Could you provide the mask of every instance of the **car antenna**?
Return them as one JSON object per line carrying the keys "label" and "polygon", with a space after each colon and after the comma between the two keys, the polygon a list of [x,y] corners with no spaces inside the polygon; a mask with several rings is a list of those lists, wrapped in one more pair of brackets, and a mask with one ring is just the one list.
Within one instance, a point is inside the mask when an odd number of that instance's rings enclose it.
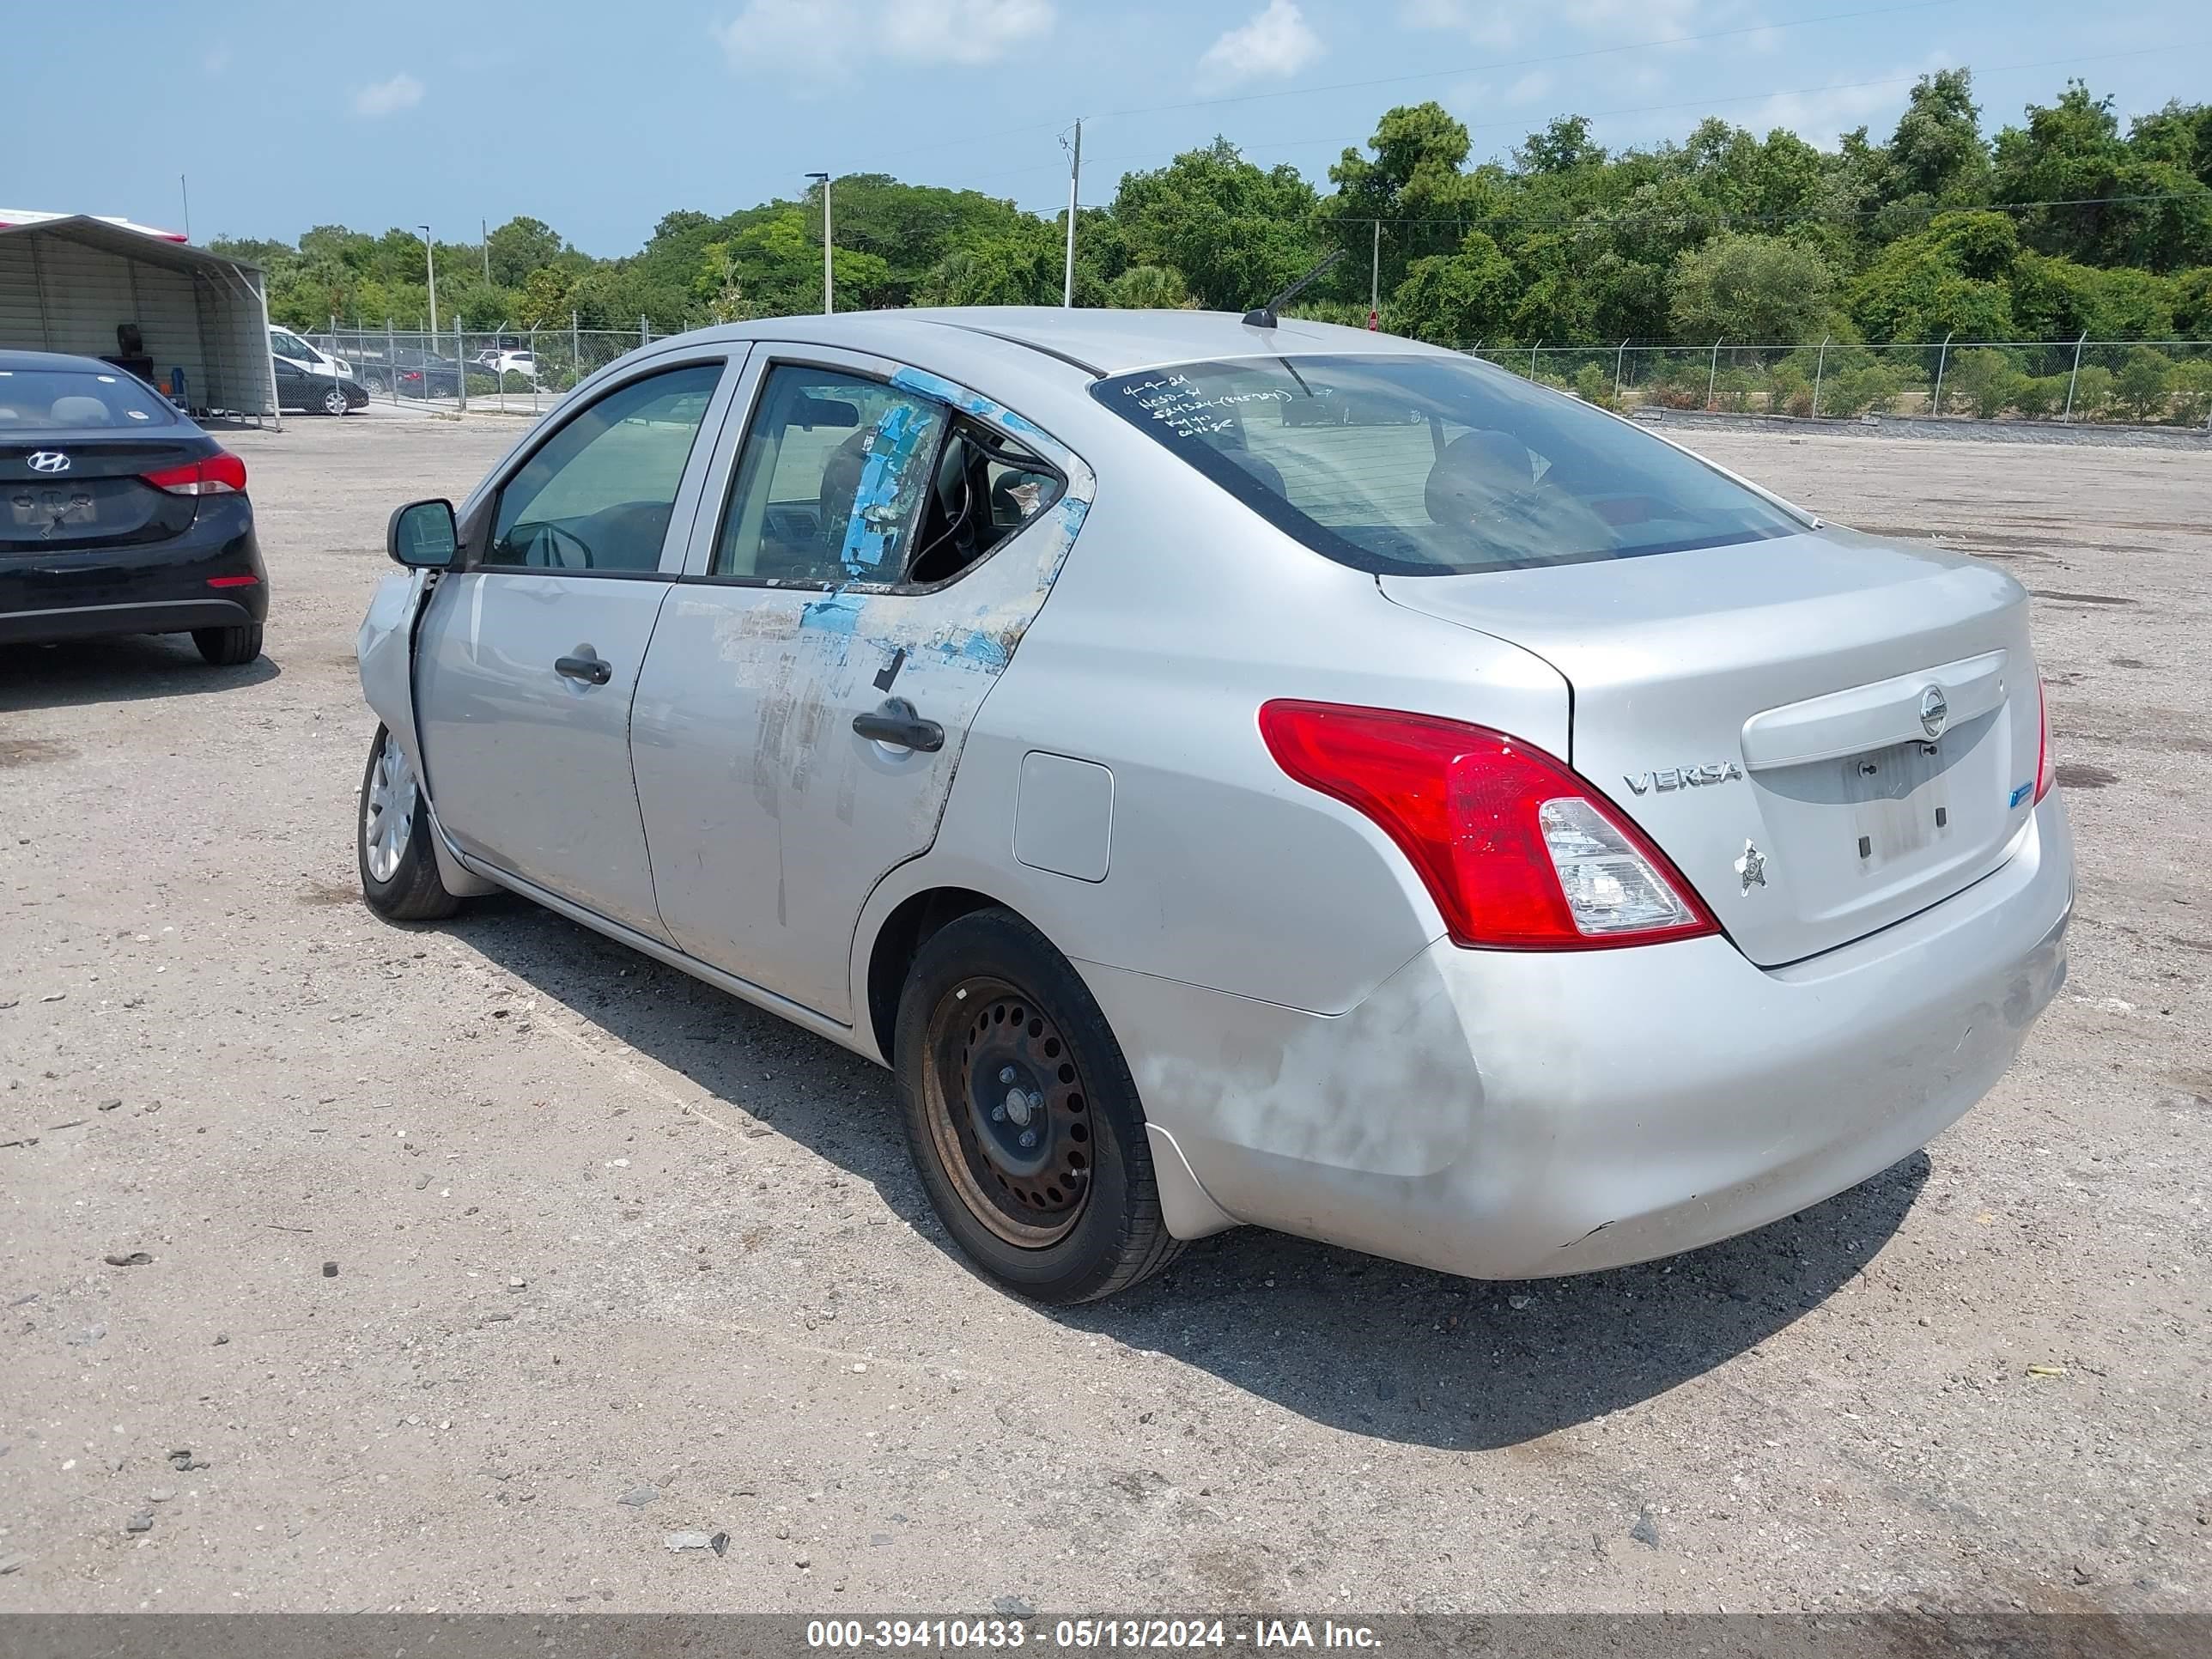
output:
{"label": "car antenna", "polygon": [[1261,307],[1244,313],[1242,321],[1246,325],[1272,329],[1278,326],[1278,308],[1291,301],[1316,282],[1344,257],[1344,250],[1340,248],[1332,252],[1294,283]]}

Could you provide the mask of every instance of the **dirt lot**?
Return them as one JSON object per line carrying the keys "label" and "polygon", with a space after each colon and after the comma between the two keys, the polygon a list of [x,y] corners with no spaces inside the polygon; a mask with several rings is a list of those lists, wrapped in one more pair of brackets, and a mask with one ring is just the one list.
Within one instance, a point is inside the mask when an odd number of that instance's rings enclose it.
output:
{"label": "dirt lot", "polygon": [[[1476,1285],[1245,1230],[1206,1243],[1124,1302],[1064,1316],[1007,1300],[948,1255],[897,1141],[884,1073],[520,902],[489,901],[421,932],[381,925],[357,902],[350,820],[369,735],[351,651],[393,503],[465,489],[520,428],[489,421],[321,421],[241,435],[276,594],[265,663],[218,672],[171,641],[0,653],[0,1609],[969,1609],[1013,1596],[1045,1610],[1857,1607],[2203,1608],[2212,1602],[2212,1348],[2205,1198],[2212,1158],[2212,900],[2201,878],[2212,799],[2212,455],[1708,434],[1711,453],[1846,523],[1956,540],[2033,587],[2081,866],[2072,981],[1995,1096],[1925,1152],[1803,1217],[1670,1263],[1562,1282]],[[688,1528],[729,1534],[726,1556],[662,1547]]]}

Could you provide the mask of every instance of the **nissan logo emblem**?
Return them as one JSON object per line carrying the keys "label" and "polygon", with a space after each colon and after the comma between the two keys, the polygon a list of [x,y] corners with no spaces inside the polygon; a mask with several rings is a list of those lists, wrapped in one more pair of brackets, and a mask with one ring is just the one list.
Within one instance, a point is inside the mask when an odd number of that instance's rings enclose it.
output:
{"label": "nissan logo emblem", "polygon": [[27,464],[33,471],[49,474],[65,472],[70,465],[70,457],[64,452],[39,451],[31,453],[27,459]]}
{"label": "nissan logo emblem", "polygon": [[1923,690],[1919,702],[1919,720],[1924,732],[1929,738],[1933,739],[1940,737],[1947,726],[1948,714],[1948,702],[1941,688],[1932,684]]}

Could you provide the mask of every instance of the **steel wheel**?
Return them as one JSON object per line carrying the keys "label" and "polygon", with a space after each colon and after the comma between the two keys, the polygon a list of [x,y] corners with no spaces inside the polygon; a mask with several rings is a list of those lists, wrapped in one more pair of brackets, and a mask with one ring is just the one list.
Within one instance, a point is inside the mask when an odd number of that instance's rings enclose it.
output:
{"label": "steel wheel", "polygon": [[379,883],[393,880],[412,835],[418,794],[415,775],[404,750],[387,734],[371,770],[363,805],[363,848],[369,872]]}
{"label": "steel wheel", "polygon": [[1083,1217],[1091,1188],[1092,1134],[1085,1085],[1068,1045],[1052,1019],[1016,987],[996,978],[970,978],[942,996],[930,1017],[922,1104],[933,1142],[960,1200],[994,1236],[1020,1249],[1043,1249],[1066,1237]]}

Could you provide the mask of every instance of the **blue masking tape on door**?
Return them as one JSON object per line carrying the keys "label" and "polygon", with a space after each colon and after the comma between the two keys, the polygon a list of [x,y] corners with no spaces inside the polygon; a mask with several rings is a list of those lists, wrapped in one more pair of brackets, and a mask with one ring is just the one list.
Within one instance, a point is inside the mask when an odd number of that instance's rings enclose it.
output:
{"label": "blue masking tape on door", "polygon": [[881,568],[893,554],[899,526],[871,524],[871,514],[894,507],[913,453],[933,424],[913,405],[899,403],[885,411],[879,419],[872,440],[841,552],[841,562],[848,573],[856,576]]}

